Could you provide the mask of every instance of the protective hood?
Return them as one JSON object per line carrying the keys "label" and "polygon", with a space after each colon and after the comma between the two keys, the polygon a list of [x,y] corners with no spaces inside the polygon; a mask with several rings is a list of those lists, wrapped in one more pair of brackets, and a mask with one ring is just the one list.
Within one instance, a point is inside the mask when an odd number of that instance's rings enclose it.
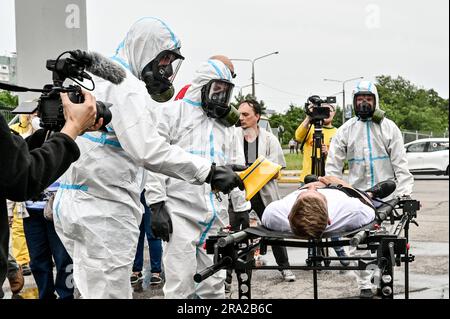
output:
{"label": "protective hood", "polygon": [[[379,98],[376,86],[372,82],[368,81],[361,81],[356,87],[353,91],[352,98],[353,104],[353,108],[358,119],[365,121],[370,120],[374,122],[379,124],[384,118],[385,112],[380,109],[379,104]],[[356,96],[360,94],[370,94],[374,95],[375,99],[375,107],[371,106],[368,102],[363,102],[357,106],[356,101]]]}
{"label": "protective hood", "polygon": [[217,79],[222,79],[232,81],[232,76],[230,71],[226,65],[222,61],[211,59],[206,62],[202,63],[200,67],[196,70],[195,76],[191,83],[192,83],[185,95],[184,101],[189,103],[190,101],[199,106],[201,105],[201,90],[203,86],[207,84],[210,80]]}
{"label": "protective hood", "polygon": [[181,43],[179,39],[165,22],[157,18],[151,17],[145,17],[134,23],[128,32],[125,38],[119,45],[113,58],[115,60],[131,71],[137,78],[141,80],[141,72],[147,64],[157,57],[160,52],[166,50],[173,50],[181,48]]}
{"label": "protective hood", "polygon": [[352,93],[352,100],[354,104],[354,101],[355,95],[359,93],[371,93],[375,95],[375,110],[380,108],[379,105],[379,98],[376,86],[372,82],[368,81],[360,81],[354,89]]}

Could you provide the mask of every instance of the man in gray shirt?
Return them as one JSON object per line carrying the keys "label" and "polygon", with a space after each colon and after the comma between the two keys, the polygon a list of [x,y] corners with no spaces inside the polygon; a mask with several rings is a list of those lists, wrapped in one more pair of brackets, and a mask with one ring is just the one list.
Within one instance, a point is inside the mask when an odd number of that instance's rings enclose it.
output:
{"label": "man in gray shirt", "polygon": [[[261,115],[261,105],[255,100],[250,99],[242,101],[239,107],[241,129],[237,133],[239,138],[243,140],[246,165],[250,165],[254,163],[259,156],[263,156],[269,160],[285,168],[286,164],[281,146],[277,138],[271,132],[261,129],[258,125]],[[278,185],[274,178],[265,185],[251,200],[251,206],[261,220],[265,208],[272,202],[281,199],[279,192]],[[289,262],[286,247],[273,246],[272,249],[278,266],[284,281],[290,282],[295,281],[296,277],[290,270],[284,268],[289,267]],[[238,213],[230,212],[230,223],[234,231],[239,229],[240,227],[245,228],[249,226],[248,217]],[[228,280],[230,283],[231,277],[229,273]]]}

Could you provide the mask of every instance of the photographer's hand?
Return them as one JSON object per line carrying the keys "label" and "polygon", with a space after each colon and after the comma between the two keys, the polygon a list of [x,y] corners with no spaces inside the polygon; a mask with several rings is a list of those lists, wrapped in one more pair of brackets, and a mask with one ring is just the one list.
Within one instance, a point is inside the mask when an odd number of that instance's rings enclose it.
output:
{"label": "photographer's hand", "polygon": [[95,123],[96,117],[96,103],[95,98],[88,92],[82,89],[82,93],[84,97],[84,102],[80,104],[76,104],[70,101],[69,96],[65,93],[61,93],[61,98],[64,110],[64,114],[66,121],[64,126],[61,131],[62,132],[74,139],[79,135],[83,134],[87,129],[94,130],[100,128],[103,122],[102,118],[97,124]]}
{"label": "photographer's hand", "polygon": [[302,127],[307,128],[308,128],[311,122],[311,117],[308,115],[306,115],[306,116],[302,123],[301,124]]}
{"label": "photographer's hand", "polygon": [[99,130],[102,126],[103,124],[103,120],[105,119],[101,118],[100,118],[97,123],[87,129],[86,131],[95,131]]}

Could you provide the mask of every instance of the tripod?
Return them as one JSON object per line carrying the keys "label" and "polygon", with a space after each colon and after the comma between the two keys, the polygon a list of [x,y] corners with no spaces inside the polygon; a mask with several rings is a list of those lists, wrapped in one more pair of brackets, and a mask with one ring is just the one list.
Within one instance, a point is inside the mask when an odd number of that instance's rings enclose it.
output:
{"label": "tripod", "polygon": [[314,125],[313,141],[311,158],[312,164],[311,173],[317,177],[325,175],[325,155],[322,149],[322,146],[324,142],[324,138],[322,130],[323,124],[323,120],[315,120],[310,126]]}
{"label": "tripod", "polygon": [[[322,130],[323,124],[323,119],[313,119],[308,129],[309,132],[313,124],[314,125],[313,142],[312,146],[311,161],[312,164],[311,169],[311,173],[317,177],[325,175],[325,163],[326,157],[322,149],[322,145],[324,144],[324,138]],[[320,251],[313,251],[317,249],[316,247],[314,248],[308,248],[308,258],[306,259],[306,263],[308,266],[317,265],[315,259],[318,257],[323,256],[328,257],[329,255],[328,248],[320,248]],[[325,265],[329,267],[330,261],[324,261]],[[307,134],[304,139],[306,140],[308,133]]]}

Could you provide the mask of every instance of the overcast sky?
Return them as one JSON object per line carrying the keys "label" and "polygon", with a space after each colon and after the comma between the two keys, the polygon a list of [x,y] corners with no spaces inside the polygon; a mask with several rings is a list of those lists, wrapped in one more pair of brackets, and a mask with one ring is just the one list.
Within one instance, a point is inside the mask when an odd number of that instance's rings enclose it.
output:
{"label": "overcast sky", "polygon": [[[222,1],[200,0],[87,0],[88,40],[89,49],[108,55],[112,54],[132,23],[142,16],[154,16],[165,20],[182,40],[182,53],[186,58],[175,82],[178,89],[190,81],[197,66],[211,55],[224,54],[232,58],[252,59],[277,50],[281,53],[256,61],[255,66],[256,94],[259,99],[265,100],[268,107],[281,111],[286,110],[290,102],[303,104],[308,96],[313,94],[332,95],[342,90],[342,85],[334,82],[324,82],[324,78],[343,80],[360,76],[372,80],[378,75],[403,76],[424,89],[433,88],[443,97],[449,97],[449,0],[443,0],[333,0],[291,0],[232,0]],[[0,0],[0,53],[15,51],[14,0]],[[234,62],[237,75],[235,92],[239,92],[240,86],[251,84],[251,62]],[[346,83],[347,103],[354,83]],[[242,92],[251,93],[251,87],[245,87]],[[341,94],[337,100],[341,104]]]}

